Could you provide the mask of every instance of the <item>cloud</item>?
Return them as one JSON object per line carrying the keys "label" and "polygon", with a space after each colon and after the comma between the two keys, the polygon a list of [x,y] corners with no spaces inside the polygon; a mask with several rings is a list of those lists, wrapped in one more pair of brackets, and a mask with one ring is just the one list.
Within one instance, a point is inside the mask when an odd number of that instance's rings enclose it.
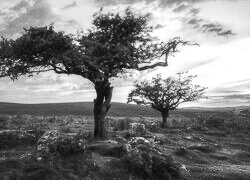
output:
{"label": "cloud", "polygon": [[[28,28],[31,26],[43,26],[56,22],[55,25],[56,28],[64,31],[68,31],[71,32],[73,28],[76,29],[81,29],[81,28],[80,24],[76,21],[72,19],[66,19],[60,16],[54,11],[52,7],[49,3],[48,0],[23,0],[11,7],[5,12],[0,12],[0,14],[3,14],[3,19],[5,20],[2,24],[0,23],[1,26],[0,31],[0,35],[3,35],[8,37],[15,38],[19,36],[23,29],[24,28]],[[71,5],[75,4],[75,0],[70,6]]]}
{"label": "cloud", "polygon": [[181,12],[189,8],[191,6],[189,4],[185,4],[184,3],[177,5],[173,10],[173,12]]}
{"label": "cloud", "polygon": [[[204,33],[208,32],[209,33],[214,33],[219,36],[226,36],[226,37],[230,36],[235,35],[232,31],[233,30],[224,30],[223,26],[221,24],[215,23],[209,23],[207,24],[203,24],[201,27],[201,28]],[[201,22],[204,20],[199,21]]]}
{"label": "cloud", "polygon": [[187,23],[186,24],[191,26],[194,29],[206,34],[213,34],[217,36],[223,37],[227,37],[231,36],[236,35],[232,30],[228,29],[221,24],[217,22],[214,22],[204,19],[198,17],[200,10],[197,8],[191,8],[184,18],[182,18],[183,23]]}
{"label": "cloud", "polygon": [[193,16],[197,15],[200,11],[200,9],[198,8],[191,8],[190,11],[191,15]]}
{"label": "cloud", "polygon": [[[143,2],[147,4],[158,2],[159,7],[163,8],[167,8],[169,9],[174,13],[178,13],[182,22],[184,26],[189,25],[186,27],[190,26],[197,31],[201,33],[210,35],[214,35],[218,37],[228,37],[236,35],[232,30],[226,27],[218,22],[213,22],[213,21],[202,18],[199,17],[200,9],[196,7],[196,3],[197,4],[201,2],[218,1],[223,1],[221,0],[142,0],[144,1],[138,0],[119,0],[121,1],[115,0],[95,0],[96,3],[105,6],[120,5],[118,4],[132,5],[136,3]],[[164,28],[160,25],[156,25],[153,29]],[[180,12],[186,12],[184,15]],[[226,0],[229,1],[234,1],[232,0]]]}
{"label": "cloud", "polygon": [[215,62],[219,57],[215,57],[211,58],[202,60],[189,62],[188,63],[184,63],[180,66],[181,67],[176,70],[179,72],[183,72],[188,70],[188,71],[199,67],[204,66],[211,63]]}
{"label": "cloud", "polygon": [[10,8],[10,10],[16,11],[20,11],[24,9],[26,9],[30,7],[30,5],[29,1],[25,0],[20,1],[18,4],[17,4]]}
{"label": "cloud", "polygon": [[[5,35],[12,36],[17,36],[17,35],[24,27],[35,26],[41,26],[46,25],[56,20],[57,16],[53,11],[52,7],[50,5],[47,1],[48,0],[35,0],[33,5],[32,6],[26,1],[22,1],[13,7],[10,8],[10,13],[17,13],[16,17],[13,18],[5,23],[4,28],[0,33]],[[24,9],[24,11],[20,12],[20,9]]]}
{"label": "cloud", "polygon": [[164,28],[165,26],[166,25],[158,24],[154,26],[153,29],[157,30],[158,29]]}
{"label": "cloud", "polygon": [[250,87],[250,79],[245,79],[241,80],[225,83],[219,86],[209,90],[209,93],[212,94],[217,97],[217,96],[231,98],[235,97],[235,94],[240,95],[240,97],[243,97],[243,95],[248,94]]}
{"label": "cloud", "polygon": [[[103,6],[110,6],[122,4],[127,5],[131,5],[140,2],[145,2],[147,4],[153,3],[158,1],[159,7],[165,8],[166,7],[172,7],[174,5],[181,8],[178,10],[182,10],[186,8],[183,6],[190,6],[187,4],[193,4],[202,2],[215,1],[224,1],[222,0],[95,0],[95,3],[100,5]],[[237,1],[235,0],[226,0],[229,1]]]}
{"label": "cloud", "polygon": [[194,18],[193,18],[189,20],[188,21],[187,23],[191,25],[194,25],[199,27],[199,23],[203,21],[202,19]]}
{"label": "cloud", "polygon": [[76,1],[71,2],[73,3],[67,5],[60,9],[62,9],[63,10],[71,8],[78,6],[77,5]]}
{"label": "cloud", "polygon": [[236,102],[234,101],[241,102],[247,102],[245,101],[249,102],[250,100],[250,94],[232,94],[232,95],[216,96],[209,96],[212,98],[220,99],[222,103],[223,101],[226,105],[226,103],[231,101],[232,102]]}
{"label": "cloud", "polygon": [[250,94],[237,94],[239,95],[234,94],[236,95],[222,96],[208,96],[208,99],[201,101],[200,102],[199,106],[215,107],[226,107],[241,106],[245,106],[250,104]]}

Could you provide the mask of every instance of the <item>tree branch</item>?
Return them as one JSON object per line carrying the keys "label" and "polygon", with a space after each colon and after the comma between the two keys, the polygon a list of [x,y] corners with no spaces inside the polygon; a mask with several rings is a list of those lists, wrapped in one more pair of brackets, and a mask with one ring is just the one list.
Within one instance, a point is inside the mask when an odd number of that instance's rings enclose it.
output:
{"label": "tree branch", "polygon": [[141,67],[137,67],[137,70],[140,71],[141,71],[154,68],[157,67],[164,67],[168,66],[168,59],[169,55],[171,55],[176,52],[178,52],[177,47],[177,46],[182,45],[182,46],[189,45],[199,45],[196,43],[192,43],[188,41],[184,41],[182,40],[178,37],[172,39],[170,39],[168,43],[167,43],[158,50],[161,51],[160,56],[161,58],[164,54],[165,55],[165,59],[164,62],[157,62],[153,64]]}

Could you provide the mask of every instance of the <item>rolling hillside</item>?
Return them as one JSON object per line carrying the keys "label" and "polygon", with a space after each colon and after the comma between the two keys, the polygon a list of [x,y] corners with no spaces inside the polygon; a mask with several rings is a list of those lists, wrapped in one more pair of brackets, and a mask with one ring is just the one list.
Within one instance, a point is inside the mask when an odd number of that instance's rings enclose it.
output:
{"label": "rolling hillside", "polygon": [[[0,114],[22,114],[43,115],[66,115],[70,114],[75,115],[84,115],[88,116],[93,115],[92,110],[93,112],[93,103],[91,102],[82,102],[66,103],[62,103],[40,104],[26,104],[10,103],[6,103],[0,102]],[[108,114],[108,115],[113,116],[128,116],[126,117],[133,116],[160,116],[160,113],[157,112],[150,108],[134,105],[122,103],[119,103],[113,102],[110,110]]]}
{"label": "rolling hillside", "polygon": [[[35,104],[26,104],[10,103],[0,102],[0,114],[20,114],[43,115],[84,115],[89,116],[93,115],[92,111],[93,111],[93,102],[83,102],[61,103]],[[117,116],[134,117],[141,116],[150,117],[161,116],[160,113],[150,108],[136,105],[128,104],[123,103],[113,102],[110,110],[108,113],[109,116]],[[181,108],[176,111],[172,111],[171,114],[176,114],[174,113],[181,114],[187,116],[193,116],[193,113],[200,112],[204,112],[217,113],[229,115],[233,112],[241,112],[250,110],[250,108],[246,106],[240,106],[238,107],[231,107],[211,108],[199,107]]]}

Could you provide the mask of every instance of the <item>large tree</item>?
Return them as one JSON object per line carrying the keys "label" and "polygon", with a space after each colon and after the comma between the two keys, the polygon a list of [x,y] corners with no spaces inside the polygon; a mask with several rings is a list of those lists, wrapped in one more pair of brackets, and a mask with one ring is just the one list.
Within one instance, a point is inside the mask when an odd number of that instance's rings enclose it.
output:
{"label": "large tree", "polygon": [[141,71],[161,66],[167,66],[167,61],[168,57],[177,51],[177,47],[181,45],[190,45],[190,43],[177,37],[172,39],[165,43],[161,42],[154,42],[150,34],[153,29],[148,25],[149,15],[135,15],[130,9],[126,9],[124,15],[109,13],[104,13],[100,11],[94,14],[93,27],[84,33],[78,33],[75,35],[55,31],[52,25],[43,27],[32,27],[25,29],[22,35],[16,39],[9,39],[3,38],[0,42],[0,77],[9,77],[14,80],[23,75],[31,76],[34,74],[49,71],[53,71],[58,74],[78,75],[89,80],[93,83],[96,93],[96,98],[94,101],[94,118],[95,122],[94,133],[94,137],[105,137],[105,116],[110,108],[113,87],[111,85],[110,80],[131,70]]}
{"label": "large tree", "polygon": [[202,98],[205,98],[204,94],[206,88],[199,85],[192,84],[193,79],[197,76],[188,75],[185,73],[179,73],[176,77],[171,76],[167,78],[163,79],[160,74],[156,76],[158,77],[154,77],[149,81],[147,80],[139,82],[135,82],[135,87],[130,93],[128,97],[128,102],[134,102],[137,104],[142,105],[149,106],[156,110],[160,112],[162,116],[162,127],[166,126],[167,119],[170,110],[175,110],[180,104],[188,102],[196,101]]}

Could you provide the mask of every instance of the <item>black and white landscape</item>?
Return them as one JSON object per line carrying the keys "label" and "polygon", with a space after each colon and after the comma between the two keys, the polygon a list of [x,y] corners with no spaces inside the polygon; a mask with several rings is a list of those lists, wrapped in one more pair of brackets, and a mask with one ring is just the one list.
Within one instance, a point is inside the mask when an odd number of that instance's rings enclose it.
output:
{"label": "black and white landscape", "polygon": [[249,89],[250,78],[249,63],[250,24],[248,23],[250,15],[250,2],[245,0],[135,0],[74,0],[2,0],[0,10],[0,179],[7,180],[42,179],[46,180],[63,179],[67,180],[94,179],[175,179],[224,180],[250,179],[250,112]]}

